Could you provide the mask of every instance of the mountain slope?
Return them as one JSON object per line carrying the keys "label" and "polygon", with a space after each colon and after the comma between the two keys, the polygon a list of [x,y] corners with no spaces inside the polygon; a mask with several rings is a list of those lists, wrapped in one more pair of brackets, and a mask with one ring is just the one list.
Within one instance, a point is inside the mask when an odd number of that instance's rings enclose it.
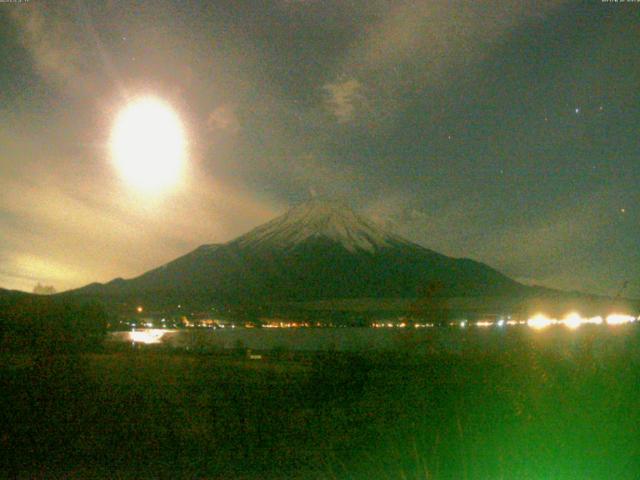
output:
{"label": "mountain slope", "polygon": [[468,259],[454,259],[425,248],[386,231],[339,203],[313,200],[296,207],[285,214],[225,244],[205,245],[163,266],[130,280],[117,279],[104,285],[93,284],[72,293],[104,296],[120,299],[153,299],[163,303],[190,301],[198,303],[221,302],[231,303],[248,302],[301,301],[336,298],[383,297],[415,297],[437,284],[438,294],[453,296],[518,294],[527,288],[485,265]]}

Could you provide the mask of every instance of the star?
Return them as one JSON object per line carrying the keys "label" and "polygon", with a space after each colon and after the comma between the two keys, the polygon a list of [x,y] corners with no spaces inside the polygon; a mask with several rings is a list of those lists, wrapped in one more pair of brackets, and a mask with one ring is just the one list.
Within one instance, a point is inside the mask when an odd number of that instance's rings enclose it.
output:
{"label": "star", "polygon": [[580,108],[578,107],[576,108],[575,109],[575,113],[576,115],[580,113]]}

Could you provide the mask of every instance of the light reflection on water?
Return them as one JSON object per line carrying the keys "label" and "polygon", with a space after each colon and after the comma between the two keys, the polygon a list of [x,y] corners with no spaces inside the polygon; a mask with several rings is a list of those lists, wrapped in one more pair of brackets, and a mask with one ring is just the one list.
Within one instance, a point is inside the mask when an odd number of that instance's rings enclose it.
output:
{"label": "light reflection on water", "polygon": [[143,330],[134,330],[129,333],[129,337],[131,342],[135,343],[154,344],[161,343],[163,336],[167,333],[165,330],[157,329],[147,329]]}
{"label": "light reflection on water", "polygon": [[178,330],[160,329],[146,328],[148,329],[134,329],[130,331],[122,332],[112,332],[109,338],[113,341],[124,342],[130,342],[134,344],[160,344],[164,342],[165,337],[178,333]]}
{"label": "light reflection on water", "polygon": [[[501,352],[519,348],[538,348],[562,351],[579,347],[587,342],[595,351],[606,352],[623,347],[629,335],[637,335],[636,323],[620,324],[600,322],[591,318],[577,324],[575,317],[570,317],[548,324],[549,328],[527,328],[525,324],[514,327],[470,324],[467,328],[359,328],[355,327],[268,329],[255,328],[217,329],[184,329],[176,330],[142,329],[131,332],[112,332],[111,341],[164,346],[194,350],[211,351],[223,349],[247,348],[260,351],[315,351],[372,352],[405,350],[414,353],[436,353],[440,352],[461,354],[471,351]],[[616,317],[611,321],[623,320]]]}

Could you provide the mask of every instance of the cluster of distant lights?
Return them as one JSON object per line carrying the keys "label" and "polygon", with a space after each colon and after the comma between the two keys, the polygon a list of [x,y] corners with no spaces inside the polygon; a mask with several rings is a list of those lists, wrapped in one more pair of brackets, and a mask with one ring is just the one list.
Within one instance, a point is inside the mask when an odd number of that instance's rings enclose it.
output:
{"label": "cluster of distant lights", "polygon": [[579,328],[580,326],[588,324],[597,325],[607,324],[612,326],[633,323],[639,320],[638,318],[630,315],[615,313],[608,315],[605,319],[601,316],[587,317],[583,317],[579,314],[574,312],[569,314],[562,319],[551,318],[543,314],[538,314],[532,317],[527,320],[527,325],[532,328],[540,330],[555,325],[563,325],[572,330]]}
{"label": "cluster of distant lights", "polygon": [[[309,328],[315,325],[308,322],[301,322],[277,321],[275,322],[268,322],[262,325],[263,328]],[[318,323],[318,324],[314,326],[319,326],[322,324]]]}
{"label": "cluster of distant lights", "polygon": [[[449,323],[450,326],[457,326],[463,329],[472,326],[483,328],[524,325],[536,330],[541,330],[553,326],[561,325],[573,331],[584,325],[605,325],[614,326],[635,323],[640,321],[640,317],[619,313],[612,313],[605,317],[601,316],[585,317],[576,312],[572,312],[560,319],[552,317],[539,313],[526,320],[516,320],[509,316],[496,319],[472,321],[466,319]],[[161,328],[156,328],[152,322],[128,323],[133,328],[129,333],[130,340],[134,343],[152,344],[161,343],[163,337],[168,331],[163,317]],[[432,328],[437,325],[432,323],[376,321],[369,325],[373,328],[377,329],[388,328]],[[327,326],[333,326],[333,324],[289,321],[272,321],[263,324],[262,328],[303,328]],[[182,323],[187,327],[194,327],[225,328],[224,324],[212,321],[189,322],[184,317]],[[141,313],[145,310],[139,305],[136,309],[137,313]],[[254,324],[245,324],[244,328],[253,328]],[[228,328],[235,328],[236,324],[228,324]],[[136,330],[136,327],[141,327],[145,330]]]}
{"label": "cluster of distant lights", "polygon": [[405,328],[409,326],[416,328],[431,328],[435,326],[433,323],[417,323],[409,324],[406,322],[395,323],[393,322],[375,322],[371,324],[371,328]]}
{"label": "cluster of distant lights", "polygon": [[[461,328],[466,328],[472,326],[483,328],[492,327],[500,327],[522,325],[527,326],[536,330],[541,330],[551,326],[561,325],[573,330],[578,328],[583,325],[608,325],[613,326],[634,323],[640,320],[640,318],[627,314],[613,313],[605,317],[600,316],[584,317],[575,312],[571,312],[561,319],[553,318],[543,314],[539,313],[526,320],[516,320],[511,318],[494,320],[481,320],[473,322],[466,320],[462,320],[448,323],[451,326],[457,326]],[[430,328],[436,325],[432,323],[382,322],[373,322],[370,327],[378,329],[381,328],[403,328],[412,327],[417,329],[422,328]]]}

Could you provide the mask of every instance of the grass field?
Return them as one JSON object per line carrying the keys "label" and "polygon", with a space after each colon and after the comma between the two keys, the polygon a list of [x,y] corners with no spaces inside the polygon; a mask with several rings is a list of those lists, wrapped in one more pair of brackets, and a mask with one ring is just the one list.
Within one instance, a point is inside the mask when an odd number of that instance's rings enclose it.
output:
{"label": "grass field", "polygon": [[506,351],[487,353],[480,350],[462,355],[439,353],[419,355],[403,352],[354,355],[334,352],[310,355],[277,352],[259,361],[246,360],[241,353],[192,354],[155,348],[53,356],[3,355],[0,361],[2,411],[0,420],[2,477],[12,478],[102,478],[391,479],[530,479],[535,480],[640,479],[640,338],[636,328],[629,328],[614,349],[594,351],[594,336],[585,334],[570,349],[542,347],[525,339],[514,341]]}

